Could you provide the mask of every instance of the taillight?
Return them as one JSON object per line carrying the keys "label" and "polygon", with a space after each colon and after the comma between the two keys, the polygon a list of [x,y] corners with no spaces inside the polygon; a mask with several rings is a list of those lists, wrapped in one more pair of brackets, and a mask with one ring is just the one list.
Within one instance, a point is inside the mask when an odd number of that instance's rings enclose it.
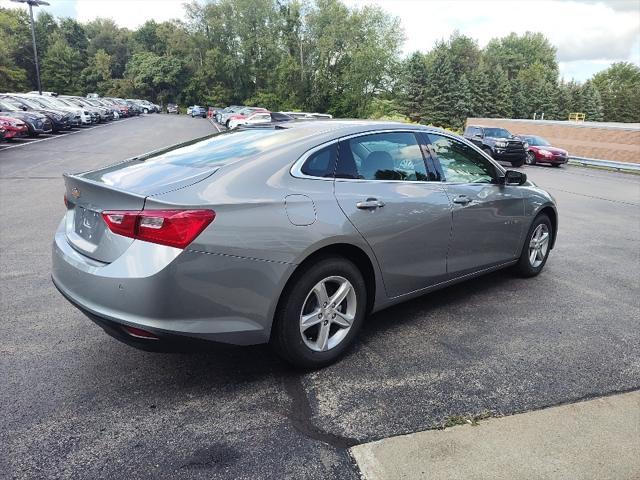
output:
{"label": "taillight", "polygon": [[141,211],[104,211],[102,215],[105,222],[113,233],[140,240],[180,248],[184,248],[194,240],[215,218],[215,212],[211,210],[145,210]]}
{"label": "taillight", "polygon": [[64,203],[66,208],[69,209],[69,204],[68,199],[66,195],[66,194],[65,192],[63,199],[64,197]]}

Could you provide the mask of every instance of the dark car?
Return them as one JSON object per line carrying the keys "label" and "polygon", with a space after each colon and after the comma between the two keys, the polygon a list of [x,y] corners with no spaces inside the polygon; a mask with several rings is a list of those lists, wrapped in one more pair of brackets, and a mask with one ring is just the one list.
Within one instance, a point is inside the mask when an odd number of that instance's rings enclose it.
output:
{"label": "dark car", "polygon": [[179,108],[177,104],[169,103],[167,106],[166,110],[168,114],[172,113],[177,114],[179,114]]}
{"label": "dark car", "polygon": [[528,146],[525,141],[507,131],[506,129],[498,127],[488,127],[472,125],[468,125],[465,130],[464,135],[465,138],[475,144],[497,161],[510,163],[514,167],[520,167],[525,163],[527,150]]}
{"label": "dark car", "polygon": [[557,167],[568,162],[568,153],[566,150],[552,146],[547,140],[541,137],[532,135],[520,135],[529,145],[527,153],[526,163],[529,165],[533,165],[537,163],[545,163],[550,164],[555,167]]}
{"label": "dark car", "polygon": [[57,132],[71,129],[71,116],[68,112],[43,106],[36,102],[17,95],[4,95],[0,96],[5,102],[10,103],[17,108],[21,109],[24,111],[36,112],[45,115],[51,122],[53,132]]}
{"label": "dark car", "polygon": [[52,133],[52,121],[45,115],[35,112],[24,111],[16,107],[0,98],[0,115],[16,118],[21,120],[27,124],[29,136],[34,137],[41,134]]}
{"label": "dark car", "polygon": [[100,123],[101,121],[105,121],[105,114],[102,113],[100,109],[91,105],[83,99],[79,97],[64,96],[59,98],[74,106],[82,108],[90,114],[92,119],[92,123]]}

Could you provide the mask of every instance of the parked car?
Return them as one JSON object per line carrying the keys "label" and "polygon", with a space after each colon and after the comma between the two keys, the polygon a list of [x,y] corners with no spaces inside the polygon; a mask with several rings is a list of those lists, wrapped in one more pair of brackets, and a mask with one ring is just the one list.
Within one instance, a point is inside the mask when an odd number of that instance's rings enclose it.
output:
{"label": "parked car", "polygon": [[50,108],[46,108],[33,101],[31,101],[24,97],[14,94],[8,94],[6,95],[0,95],[0,98],[4,99],[4,101],[12,104],[17,108],[27,111],[36,112],[45,115],[51,122],[53,132],[57,132],[71,129],[70,117],[72,116],[67,112]]}
{"label": "parked car", "polygon": [[225,108],[218,112],[216,117],[216,121],[220,124],[226,125],[227,120],[231,115],[240,111],[247,107],[241,106],[233,105]]}
{"label": "parked car", "polygon": [[53,129],[51,120],[45,115],[35,112],[25,111],[0,98],[0,115],[6,116],[19,119],[26,123],[30,137],[35,137],[42,134],[52,133]]}
{"label": "parked car", "polygon": [[307,120],[318,119],[329,119],[334,118],[329,114],[314,113],[306,112],[281,112],[295,119],[303,119]]}
{"label": "parked car", "polygon": [[191,107],[191,111],[190,114],[192,118],[199,117],[206,118],[207,114],[207,108],[200,106],[194,105],[196,106]]}
{"label": "parked car", "polygon": [[475,144],[497,161],[509,162],[514,167],[520,167],[525,163],[527,148],[526,142],[507,131],[506,129],[497,127],[488,127],[473,125],[468,125],[465,130],[464,137]]}
{"label": "parked car", "polygon": [[60,96],[56,97],[76,107],[81,107],[84,111],[88,111],[92,118],[92,122],[94,124],[106,121],[106,113],[103,113],[102,110],[89,104],[85,99],[79,97],[65,96]]}
{"label": "parked car", "polygon": [[509,266],[526,278],[541,273],[556,239],[557,213],[553,197],[527,180],[523,171],[506,170],[482,151],[459,136],[434,128],[390,122],[328,121],[318,122],[287,122],[268,127],[234,129],[89,172],[64,175],[66,212],[55,235],[52,256],[52,280],[62,294],[112,336],[142,349],[163,350],[172,345],[204,340],[242,345],[270,343],[285,359],[300,367],[320,367],[336,361],[350,346],[368,314],[456,282]]}
{"label": "parked car", "polygon": [[43,106],[67,112],[71,115],[71,122],[72,126],[90,125],[92,121],[90,113],[82,108],[74,105],[68,104],[58,97],[27,94],[26,97]]}
{"label": "parked car", "polygon": [[167,110],[166,108],[167,114],[171,114],[171,113],[175,114],[179,114],[179,106],[176,104],[171,103],[167,104]]}
{"label": "parked car", "polygon": [[246,116],[231,117],[228,121],[228,128],[235,128],[241,125],[248,125],[268,123],[272,122],[271,112],[266,111],[260,111],[252,113]]}
{"label": "parked car", "polygon": [[526,162],[529,165],[533,165],[537,163],[546,163],[555,167],[559,167],[568,162],[568,153],[566,150],[552,146],[547,140],[541,137],[532,135],[521,135],[520,137],[528,143],[528,148]]}
{"label": "parked car", "polygon": [[136,103],[141,109],[144,114],[159,112],[160,110],[159,106],[156,105],[149,102],[145,100],[133,99],[128,99],[128,100]]}
{"label": "parked car", "polygon": [[104,100],[111,103],[114,107],[118,110],[120,117],[127,117],[131,116],[129,110],[129,105],[124,102],[124,100],[110,97],[106,97]]}
{"label": "parked car", "polygon": [[0,128],[2,128],[4,132],[3,139],[7,140],[11,139],[24,137],[28,136],[28,128],[26,123],[16,118],[0,115]]}
{"label": "parked car", "polygon": [[236,112],[232,112],[224,117],[227,119],[223,122],[227,128],[230,128],[230,124],[231,120],[241,120],[246,118],[254,113],[258,112],[269,113],[269,111],[263,108],[257,107],[246,107]]}

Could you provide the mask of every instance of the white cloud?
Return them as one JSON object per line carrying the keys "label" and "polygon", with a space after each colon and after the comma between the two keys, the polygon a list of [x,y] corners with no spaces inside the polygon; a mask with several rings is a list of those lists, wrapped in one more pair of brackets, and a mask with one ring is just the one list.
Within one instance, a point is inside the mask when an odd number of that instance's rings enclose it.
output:
{"label": "white cloud", "polygon": [[183,1],[169,0],[78,0],[76,3],[77,19],[83,22],[90,21],[98,17],[104,17],[113,19],[119,26],[134,29],[151,19],[160,22],[175,19],[184,19],[184,14]]}
{"label": "white cloud", "polygon": [[640,65],[640,0],[605,2],[594,0],[520,0],[516,1],[498,0],[483,1],[473,0],[346,0],[349,5],[360,7],[367,4],[374,4],[400,18],[406,37],[404,52],[409,53],[416,50],[429,51],[438,40],[447,39],[454,30],[473,38],[483,47],[493,38],[505,36],[512,32],[520,34],[530,31],[543,33],[557,49],[563,76],[568,73],[568,78],[586,79],[594,72],[605,68],[614,61],[631,61]]}

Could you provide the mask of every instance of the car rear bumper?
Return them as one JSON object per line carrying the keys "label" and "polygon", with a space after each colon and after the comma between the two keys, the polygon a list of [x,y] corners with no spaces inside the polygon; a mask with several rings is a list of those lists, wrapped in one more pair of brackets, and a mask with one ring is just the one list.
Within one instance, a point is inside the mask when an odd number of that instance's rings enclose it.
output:
{"label": "car rear bumper", "polygon": [[152,333],[160,338],[196,339],[241,345],[258,344],[268,342],[275,305],[285,280],[293,270],[293,265],[226,255],[219,255],[171,248],[136,240],[114,263],[106,264],[95,261],[77,252],[67,240],[62,222],[54,238],[52,257],[52,279],[55,285],[68,300],[93,319],[97,319],[126,336],[123,326],[133,326]]}

